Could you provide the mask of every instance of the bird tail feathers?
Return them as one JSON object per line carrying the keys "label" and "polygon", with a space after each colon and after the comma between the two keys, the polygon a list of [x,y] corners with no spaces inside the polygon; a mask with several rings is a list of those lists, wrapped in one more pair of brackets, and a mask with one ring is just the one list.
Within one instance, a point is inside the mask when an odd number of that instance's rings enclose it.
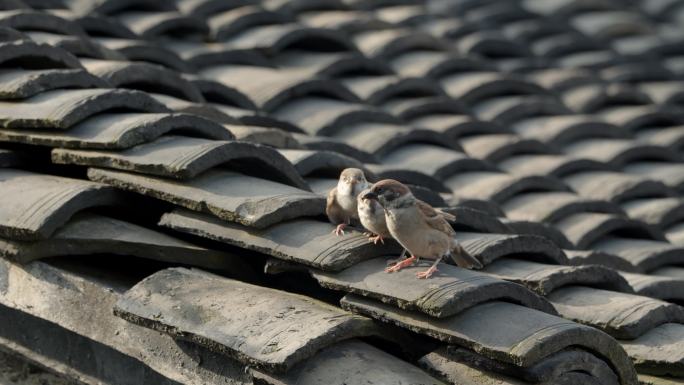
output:
{"label": "bird tail feathers", "polygon": [[484,267],[480,261],[476,258],[468,253],[461,245],[457,243],[452,250],[451,255],[452,260],[460,267],[470,269],[476,269],[478,270]]}

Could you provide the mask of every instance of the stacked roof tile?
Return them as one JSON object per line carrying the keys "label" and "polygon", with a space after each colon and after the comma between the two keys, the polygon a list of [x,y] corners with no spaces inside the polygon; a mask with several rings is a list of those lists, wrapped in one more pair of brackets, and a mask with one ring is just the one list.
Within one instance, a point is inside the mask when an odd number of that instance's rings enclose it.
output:
{"label": "stacked roof tile", "polygon": [[[684,228],[684,41],[684,1],[468,0],[238,0],[18,0],[3,2],[0,21],[0,346],[83,383],[236,384],[574,384],[667,385],[684,383]],[[393,178],[409,185],[416,196],[457,216],[452,224],[463,247],[486,266],[478,272],[447,265],[431,280],[415,280],[413,269],[386,275],[384,265],[402,250],[394,242],[374,246],[358,230],[337,238],[325,217],[325,195],[345,167],[360,167],[370,180]]]}

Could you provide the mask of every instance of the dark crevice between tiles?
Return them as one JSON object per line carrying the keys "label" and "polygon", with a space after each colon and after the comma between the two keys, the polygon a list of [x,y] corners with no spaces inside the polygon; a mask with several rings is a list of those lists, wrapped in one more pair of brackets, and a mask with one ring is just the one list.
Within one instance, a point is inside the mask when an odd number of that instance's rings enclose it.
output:
{"label": "dark crevice between tiles", "polygon": [[221,242],[211,240],[207,238],[173,230],[164,226],[156,226],[152,228],[158,232],[168,235],[182,241],[211,250],[215,250],[239,257],[244,264],[247,270],[235,271],[215,271],[205,268],[201,269],[210,271],[216,274],[240,280],[257,285],[263,286],[267,286],[272,278],[263,274],[265,266],[269,256],[258,252],[234,246]]}
{"label": "dark crevice between tiles", "polygon": [[[650,232],[643,228],[635,227],[627,227],[614,230],[605,234],[600,238],[593,242],[594,243],[606,238],[612,236],[619,238],[654,240],[654,236]],[[593,244],[588,246],[593,247]]]}
{"label": "dark crevice between tiles", "polygon": [[218,167],[250,176],[262,179],[266,179],[284,184],[291,187],[293,182],[285,177],[280,170],[276,169],[269,164],[257,158],[242,158],[240,159],[231,160],[223,163]]}
{"label": "dark crevice between tiles", "polygon": [[[2,149],[15,151],[21,155],[23,155],[21,165],[12,168],[19,168],[40,173],[48,174],[53,173],[52,171],[61,169],[62,168],[52,164],[51,159],[51,148],[49,147],[38,146],[8,142],[0,142],[0,148]],[[81,174],[85,177],[85,173]]]}
{"label": "dark crevice between tiles", "polygon": [[541,253],[512,253],[500,257],[502,258],[513,259],[517,259],[527,261],[540,263],[545,264],[549,264],[558,265],[557,261],[545,254]]}
{"label": "dark crevice between tiles", "polygon": [[186,93],[183,92],[183,89],[169,86],[160,83],[146,82],[129,82],[125,83],[118,84],[117,88],[124,89],[129,89],[143,91],[149,93],[166,95],[185,100],[189,100]]}
{"label": "dark crevice between tiles", "polygon": [[340,52],[349,51],[349,47],[342,43],[328,38],[313,36],[309,36],[300,38],[289,44],[282,47],[281,51],[290,50],[310,51],[317,52]]}
{"label": "dark crevice between tiles", "polygon": [[377,348],[398,358],[416,365],[418,360],[425,355],[437,349],[442,344],[438,341],[426,336],[410,332],[397,326],[386,324],[382,324],[384,336],[372,336],[360,338],[359,339]]}
{"label": "dark crevice between tiles", "polygon": [[43,56],[32,56],[28,55],[24,56],[2,62],[2,69],[19,68],[29,70],[58,69],[68,69],[71,68],[62,62],[57,60],[51,60],[50,58]]}
{"label": "dark crevice between tiles", "polygon": [[237,103],[231,98],[224,95],[219,92],[211,91],[204,91],[202,94],[207,102],[210,103],[221,104],[219,105],[229,106],[237,108],[244,108],[244,106]]}
{"label": "dark crevice between tiles", "polygon": [[266,276],[263,277],[263,284],[271,288],[293,293],[301,294],[316,299],[334,306],[339,307],[341,299],[346,293],[323,288],[317,282],[307,271],[292,271],[284,273]]}
{"label": "dark crevice between tiles", "polygon": [[119,204],[112,206],[104,206],[92,208],[88,211],[108,217],[139,225],[171,236],[175,238],[179,238],[176,233],[157,225],[160,217],[165,213],[170,211],[174,208],[173,204],[163,201],[136,194],[121,191],[121,199]]}
{"label": "dark crevice between tiles", "polygon": [[53,257],[43,260],[43,262],[63,270],[93,279],[115,288],[122,293],[132,287],[140,281],[153,274],[170,266],[166,263],[149,259],[145,259],[128,256],[109,254],[99,254],[97,255],[71,256],[63,256]]}

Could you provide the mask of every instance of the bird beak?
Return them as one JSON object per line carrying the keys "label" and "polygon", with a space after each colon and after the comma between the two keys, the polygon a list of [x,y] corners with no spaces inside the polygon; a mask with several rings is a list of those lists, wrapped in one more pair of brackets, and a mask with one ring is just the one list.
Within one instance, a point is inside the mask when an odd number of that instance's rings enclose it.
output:
{"label": "bird beak", "polygon": [[364,199],[373,200],[377,200],[378,197],[377,194],[369,191],[369,192],[366,193],[360,198]]}

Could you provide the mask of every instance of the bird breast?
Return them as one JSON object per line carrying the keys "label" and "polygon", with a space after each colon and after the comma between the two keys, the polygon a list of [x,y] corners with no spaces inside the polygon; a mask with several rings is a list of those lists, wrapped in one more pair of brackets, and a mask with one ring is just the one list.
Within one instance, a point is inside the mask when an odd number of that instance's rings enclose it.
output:
{"label": "bird breast", "polygon": [[388,229],[392,236],[405,248],[414,256],[433,259],[440,257],[449,253],[451,242],[451,237],[444,233],[433,228],[426,223],[422,215],[415,206],[405,208],[388,210],[386,220]]}
{"label": "bird breast", "polygon": [[389,237],[390,235],[385,220],[384,210],[374,203],[368,204],[359,204],[359,218],[362,225],[367,229],[375,234],[385,237]]}
{"label": "bird breast", "polygon": [[338,203],[343,210],[347,212],[351,212],[355,213],[357,210],[357,199],[355,195],[350,194],[338,193],[337,198]]}

